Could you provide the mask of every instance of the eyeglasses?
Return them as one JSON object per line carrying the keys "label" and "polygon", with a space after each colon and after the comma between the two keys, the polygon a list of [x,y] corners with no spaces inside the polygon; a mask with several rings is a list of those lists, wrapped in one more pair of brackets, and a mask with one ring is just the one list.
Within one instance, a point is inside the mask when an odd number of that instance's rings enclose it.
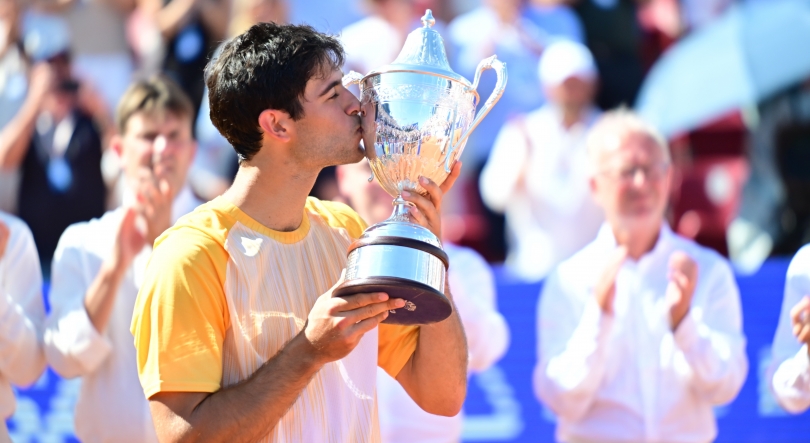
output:
{"label": "eyeglasses", "polygon": [[662,179],[665,175],[670,166],[668,162],[662,162],[652,165],[635,165],[630,167],[609,169],[601,170],[600,174],[623,184],[628,184],[634,181],[638,173],[642,173],[645,178],[650,181],[656,181]]}

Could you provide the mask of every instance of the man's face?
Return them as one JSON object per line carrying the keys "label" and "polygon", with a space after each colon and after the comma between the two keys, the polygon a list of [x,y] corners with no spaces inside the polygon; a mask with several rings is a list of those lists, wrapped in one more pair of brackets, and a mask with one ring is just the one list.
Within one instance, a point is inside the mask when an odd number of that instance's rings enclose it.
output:
{"label": "man's face", "polygon": [[341,84],[343,73],[336,68],[321,76],[317,75],[308,81],[302,103],[304,111],[303,117],[295,122],[297,139],[296,150],[292,153],[300,163],[315,168],[358,162],[364,156],[359,144],[362,136],[362,128],[359,115],[360,104],[357,98]]}
{"label": "man's face", "polygon": [[371,175],[371,170],[366,159],[358,163],[342,165],[337,167],[337,181],[340,194],[347,199],[350,206],[369,224],[381,222],[390,216],[393,209],[392,204],[392,197],[375,181],[369,182],[368,179]]}
{"label": "man's face", "polygon": [[592,103],[596,92],[596,81],[592,79],[585,79],[577,77],[570,77],[558,85],[547,88],[547,94],[552,102],[564,108],[584,108]]}
{"label": "man's face", "polygon": [[671,177],[671,169],[661,149],[652,138],[644,134],[632,133],[602,147],[596,158],[596,171],[591,183],[595,198],[605,211],[606,217],[612,223],[630,229],[646,226],[658,225],[662,222],[668,199]]}
{"label": "man's face", "polygon": [[122,160],[122,167],[128,180],[132,180],[139,176],[138,171],[145,167],[151,169],[157,180],[166,180],[175,194],[184,186],[187,174],[196,150],[196,143],[191,136],[191,121],[189,116],[181,116],[169,112],[151,113],[137,112],[130,117],[126,124],[125,132],[114,143]]}

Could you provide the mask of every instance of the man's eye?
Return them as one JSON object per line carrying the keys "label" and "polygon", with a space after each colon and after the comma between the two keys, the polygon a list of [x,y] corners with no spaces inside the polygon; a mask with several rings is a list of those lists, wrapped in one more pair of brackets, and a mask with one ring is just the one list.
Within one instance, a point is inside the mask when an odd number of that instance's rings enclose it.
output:
{"label": "man's eye", "polygon": [[329,98],[330,100],[338,97],[339,94],[336,88],[335,91],[333,95]]}

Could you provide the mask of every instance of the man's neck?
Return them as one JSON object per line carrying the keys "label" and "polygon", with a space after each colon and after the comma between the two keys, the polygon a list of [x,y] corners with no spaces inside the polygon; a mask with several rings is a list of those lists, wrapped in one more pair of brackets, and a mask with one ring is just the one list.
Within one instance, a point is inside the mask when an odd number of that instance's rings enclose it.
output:
{"label": "man's neck", "polygon": [[585,116],[586,107],[578,106],[561,106],[560,110],[562,117],[562,124],[565,129],[568,130],[576,124],[583,120]]}
{"label": "man's neck", "polygon": [[625,246],[628,252],[628,256],[634,260],[638,260],[644,255],[653,250],[658,240],[661,229],[661,224],[656,225],[652,224],[642,227],[638,226],[632,227],[619,227],[614,224],[612,226],[612,230],[618,246]]}
{"label": "man's neck", "polygon": [[266,227],[273,230],[287,232],[297,229],[303,221],[303,212],[307,197],[314,184],[319,171],[303,172],[299,169],[282,164],[262,164],[261,160],[254,159],[241,165],[232,186],[223,194],[224,198],[232,203],[248,215]]}

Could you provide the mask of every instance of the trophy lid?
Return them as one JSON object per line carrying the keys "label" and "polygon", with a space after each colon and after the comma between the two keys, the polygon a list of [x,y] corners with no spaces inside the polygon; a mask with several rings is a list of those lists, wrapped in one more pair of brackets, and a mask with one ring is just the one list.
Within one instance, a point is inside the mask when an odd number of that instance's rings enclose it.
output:
{"label": "trophy lid", "polygon": [[421,19],[423,26],[411,32],[408,36],[400,53],[392,63],[372,71],[365,77],[390,72],[411,72],[438,76],[457,81],[469,86],[471,82],[453,71],[449,64],[443,40],[440,34],[431,27],[436,23],[431,10],[427,9],[425,14]]}

